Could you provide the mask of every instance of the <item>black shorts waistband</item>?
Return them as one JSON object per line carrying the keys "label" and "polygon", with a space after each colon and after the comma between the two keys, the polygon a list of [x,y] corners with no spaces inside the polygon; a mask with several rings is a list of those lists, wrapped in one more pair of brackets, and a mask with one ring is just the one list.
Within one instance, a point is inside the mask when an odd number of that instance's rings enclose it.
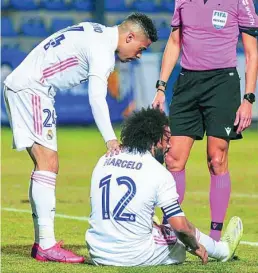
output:
{"label": "black shorts waistband", "polygon": [[182,67],[181,71],[184,72],[191,72],[200,73],[215,72],[225,72],[236,71],[236,67],[232,67],[219,69],[205,70],[192,70],[186,69]]}

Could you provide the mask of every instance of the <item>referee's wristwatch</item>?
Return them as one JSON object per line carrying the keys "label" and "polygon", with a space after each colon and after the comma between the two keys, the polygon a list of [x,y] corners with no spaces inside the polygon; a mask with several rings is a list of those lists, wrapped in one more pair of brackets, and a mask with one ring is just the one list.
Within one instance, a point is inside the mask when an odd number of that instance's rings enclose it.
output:
{"label": "referee's wristwatch", "polygon": [[244,94],[244,97],[242,97],[250,103],[253,104],[255,101],[255,94],[253,93],[248,93]]}
{"label": "referee's wristwatch", "polygon": [[167,86],[167,83],[165,81],[159,80],[156,82],[156,88],[158,88],[162,86],[162,88],[163,86],[165,90]]}

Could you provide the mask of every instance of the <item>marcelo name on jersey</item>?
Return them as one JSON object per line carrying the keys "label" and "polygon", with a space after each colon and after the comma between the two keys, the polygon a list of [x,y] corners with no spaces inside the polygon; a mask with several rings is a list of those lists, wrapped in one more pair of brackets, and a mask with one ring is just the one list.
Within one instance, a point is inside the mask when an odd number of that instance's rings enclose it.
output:
{"label": "marcelo name on jersey", "polygon": [[104,166],[108,166],[111,165],[117,167],[131,169],[135,170],[139,170],[141,169],[143,164],[140,162],[130,161],[126,160],[122,160],[118,158],[111,158],[113,157],[106,159],[105,163],[104,161]]}

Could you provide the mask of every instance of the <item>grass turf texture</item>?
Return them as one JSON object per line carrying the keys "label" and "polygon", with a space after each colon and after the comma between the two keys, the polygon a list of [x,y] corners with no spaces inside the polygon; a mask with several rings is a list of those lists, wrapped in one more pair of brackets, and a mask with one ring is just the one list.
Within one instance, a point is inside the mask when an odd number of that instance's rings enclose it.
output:
{"label": "grass turf texture", "polygon": [[[93,272],[105,272],[109,273],[122,272],[173,272],[210,272],[222,273],[233,272],[258,272],[258,263],[257,259],[258,247],[252,246],[240,245],[236,253],[240,260],[222,264],[211,260],[206,266],[201,265],[200,260],[196,257],[187,254],[187,259],[184,265],[135,268],[96,267],[88,265],[77,265],[54,263],[40,263],[30,258],[30,253],[33,237],[33,227],[30,213],[2,211],[2,272],[18,273],[27,272]],[[60,171],[58,176],[56,193],[57,197],[57,203],[56,210],[58,214],[64,214],[74,216],[89,216],[90,210],[89,198],[90,178],[92,170],[99,157],[105,152],[105,146],[100,135],[94,127],[85,128],[59,128],[58,133],[58,142],[60,161]],[[258,242],[258,212],[257,208],[258,194],[257,160],[258,150],[257,131],[247,131],[244,135],[244,139],[230,143],[230,166],[232,182],[232,195],[225,225],[232,216],[237,215],[243,219],[244,231],[243,241]],[[33,166],[26,152],[16,152],[11,149],[12,134],[8,128],[2,128],[2,208],[13,208],[23,210],[30,210],[27,193],[30,173]],[[210,224],[208,195],[209,187],[209,176],[205,160],[206,150],[206,141],[197,141],[194,146],[187,167],[187,189],[183,208],[187,216],[201,231],[208,233]],[[55,231],[57,240],[64,239],[66,247],[82,255],[88,255],[83,238],[89,222],[68,219],[56,218],[55,223]]]}

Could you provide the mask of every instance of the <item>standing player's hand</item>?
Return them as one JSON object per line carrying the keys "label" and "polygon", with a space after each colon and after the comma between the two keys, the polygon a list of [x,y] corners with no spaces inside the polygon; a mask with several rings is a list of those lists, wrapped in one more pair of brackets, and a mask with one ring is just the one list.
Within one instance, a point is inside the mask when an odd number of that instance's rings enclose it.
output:
{"label": "standing player's hand", "polygon": [[252,115],[252,104],[246,100],[244,100],[238,109],[238,110],[236,114],[236,118],[234,124],[234,126],[237,126],[237,134],[239,134],[251,125]]}
{"label": "standing player's hand", "polygon": [[157,91],[153,101],[152,103],[152,107],[154,108],[158,108],[162,111],[164,111],[165,96],[164,92],[160,91]]}
{"label": "standing player's hand", "polygon": [[114,139],[115,140],[111,140],[107,141],[106,145],[107,147],[107,151],[106,156],[110,156],[109,155],[111,156],[115,154],[119,154],[121,148],[119,143],[118,140]]}
{"label": "standing player's hand", "polygon": [[208,254],[206,249],[203,245],[199,244],[198,243],[199,248],[198,249],[194,251],[194,254],[198,256],[202,261],[203,264],[207,264],[208,260]]}

